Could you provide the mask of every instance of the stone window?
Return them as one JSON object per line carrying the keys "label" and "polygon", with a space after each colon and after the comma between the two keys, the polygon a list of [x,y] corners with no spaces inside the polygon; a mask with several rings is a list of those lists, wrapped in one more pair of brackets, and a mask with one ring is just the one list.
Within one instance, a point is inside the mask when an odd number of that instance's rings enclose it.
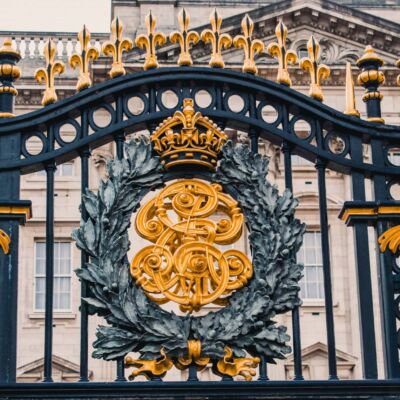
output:
{"label": "stone window", "polygon": [[323,274],[321,242],[321,233],[318,231],[307,231],[304,236],[303,244],[297,255],[298,262],[304,263],[304,270],[303,272],[304,276],[300,282],[301,291],[300,294],[302,298],[311,299],[324,299]]}
{"label": "stone window", "polygon": [[[74,163],[72,162],[65,162],[65,163],[58,165],[56,170],[55,172],[55,176],[73,176],[74,174]],[[40,176],[46,176],[46,171],[44,170],[40,170],[42,171],[37,172],[37,175]]]}
{"label": "stone window", "polygon": [[[54,286],[53,309],[55,311],[71,311],[71,243],[64,241],[54,241]],[[43,311],[45,308],[45,262],[46,258],[45,249],[45,242],[35,242],[35,284],[34,303],[35,311]]]}

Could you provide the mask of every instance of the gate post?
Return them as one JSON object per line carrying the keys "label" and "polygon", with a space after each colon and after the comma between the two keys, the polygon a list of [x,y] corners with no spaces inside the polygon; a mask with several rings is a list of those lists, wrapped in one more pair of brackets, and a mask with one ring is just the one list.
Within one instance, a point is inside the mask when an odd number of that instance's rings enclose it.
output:
{"label": "gate post", "polygon": [[[29,218],[31,213],[31,201],[19,201],[20,179],[20,171],[6,172],[0,173],[0,303],[0,354],[0,382],[14,382],[16,378],[16,352],[17,330],[17,300],[18,278],[18,237],[19,225]],[[3,45],[0,49],[0,118],[9,118],[14,116],[13,112],[14,96],[18,93],[12,84],[20,75],[20,70],[16,65],[20,58],[20,54],[11,47],[11,39],[5,39]],[[0,161],[16,159],[20,157],[20,133],[16,132],[11,135],[0,136]]]}

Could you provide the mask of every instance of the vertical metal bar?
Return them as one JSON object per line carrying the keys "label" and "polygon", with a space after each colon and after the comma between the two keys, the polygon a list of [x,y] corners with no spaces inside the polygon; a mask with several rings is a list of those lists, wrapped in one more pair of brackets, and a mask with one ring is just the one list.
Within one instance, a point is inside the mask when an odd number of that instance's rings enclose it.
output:
{"label": "vertical metal bar", "polygon": [[53,295],[54,273],[54,175],[56,168],[55,163],[53,162],[46,165],[47,182],[46,197],[46,271],[45,294],[45,329],[44,352],[44,382],[52,382],[52,353],[53,331]]}
{"label": "vertical metal bar", "polygon": [[189,372],[187,381],[194,382],[199,381],[197,374],[197,368],[195,364],[193,362],[189,367]]}
{"label": "vertical metal bar", "polygon": [[268,381],[269,379],[267,373],[267,363],[264,355],[260,355],[259,373],[259,377],[258,381]]}
{"label": "vertical metal bar", "polygon": [[[369,379],[377,379],[377,363],[373,304],[370,261],[368,247],[368,228],[366,222],[355,222],[353,230],[355,247],[355,255],[358,291],[360,326],[360,333],[363,373],[364,378]],[[352,181],[352,190],[353,200],[365,201],[365,179],[362,173],[353,171],[351,175]],[[352,160],[356,163],[361,163],[363,159],[361,138],[356,137],[352,137],[350,146]]]}
{"label": "vertical metal bar", "polygon": [[[88,305],[82,299],[88,297],[89,293],[89,288],[86,281],[81,281],[81,299],[80,309],[81,313],[80,324],[80,376],[79,381],[84,382],[88,381]],[[80,151],[81,167],[81,196],[85,193],[89,186],[89,159],[91,154],[89,148],[86,147]],[[81,123],[82,137],[86,137],[88,134],[88,125],[87,112],[83,111],[81,119]],[[89,256],[85,251],[81,251],[81,268],[85,268],[85,266],[89,260]],[[83,201],[81,201],[81,218],[86,221],[88,217]]]}
{"label": "vertical metal bar", "polygon": [[[297,307],[292,310],[292,324],[293,346],[294,368],[294,380],[304,380],[302,372],[302,365],[301,342],[300,317],[299,312],[299,307]],[[292,164],[291,157],[292,154],[290,145],[285,141],[282,146],[282,151],[284,155],[284,163],[285,185],[286,188],[293,192]]]}
{"label": "vertical metal bar", "polygon": [[[391,379],[400,377],[400,371],[399,354],[397,338],[396,313],[394,298],[394,288],[392,268],[393,262],[393,255],[388,252],[382,253],[377,248],[378,276],[381,313],[382,333],[385,374],[387,378]],[[381,175],[375,175],[373,178],[375,201],[388,200],[388,193],[386,177]],[[377,167],[385,166],[382,142],[376,139],[371,139],[372,160]],[[389,227],[388,222],[378,220],[376,226],[376,244],[379,236],[383,234]]]}
{"label": "vertical metal bar", "polygon": [[325,301],[326,322],[327,334],[328,356],[329,378],[330,380],[338,379],[337,374],[335,343],[334,322],[333,310],[332,291],[331,269],[330,262],[330,255],[328,231],[328,219],[326,193],[326,183],[325,174],[326,166],[324,160],[318,159],[316,163],[317,174],[318,176],[319,198],[320,219],[323,266]]}

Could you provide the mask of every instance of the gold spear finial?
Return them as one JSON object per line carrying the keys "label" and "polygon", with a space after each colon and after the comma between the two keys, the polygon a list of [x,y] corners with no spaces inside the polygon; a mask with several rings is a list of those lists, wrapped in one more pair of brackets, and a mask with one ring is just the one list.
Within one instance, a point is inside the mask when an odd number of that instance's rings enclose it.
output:
{"label": "gold spear finial", "polygon": [[190,18],[188,14],[184,8],[183,8],[179,14],[178,17],[180,28],[180,32],[178,31],[172,32],[170,35],[170,41],[173,43],[179,43],[180,47],[180,54],[178,60],[178,65],[183,66],[191,66],[193,63],[189,50],[190,46],[190,43],[196,44],[199,40],[199,34],[195,31],[188,31],[189,24]]}
{"label": "gold spear finial", "polygon": [[70,66],[74,69],[78,67],[80,71],[78,81],[76,86],[76,90],[80,91],[91,86],[92,82],[89,73],[89,66],[90,62],[95,60],[98,58],[99,54],[98,50],[94,47],[90,46],[90,40],[91,36],[89,31],[84,24],[82,31],[79,32],[78,37],[80,43],[81,49],[81,54],[76,53],[72,54],[69,60]]}
{"label": "gold spear finial", "polygon": [[320,81],[328,79],[330,75],[330,68],[323,64],[318,64],[320,48],[319,42],[312,35],[307,43],[307,46],[309,57],[305,57],[300,60],[300,68],[310,73],[311,81],[309,93],[310,96],[320,101],[324,101],[324,96],[320,85]]}
{"label": "gold spear finial", "polygon": [[102,46],[102,52],[107,56],[112,56],[113,60],[112,66],[109,72],[110,77],[113,78],[127,74],[122,61],[122,55],[123,51],[128,51],[132,49],[133,45],[132,41],[127,38],[122,38],[123,27],[122,23],[117,16],[112,22],[111,27],[112,41],[106,41]]}
{"label": "gold spear finial", "polygon": [[44,55],[46,62],[46,67],[37,69],[35,73],[35,79],[40,83],[45,83],[46,87],[42,99],[42,105],[45,106],[53,103],[57,101],[57,95],[55,89],[54,83],[54,79],[56,74],[61,74],[65,71],[65,66],[63,62],[59,61],[55,61],[55,58],[57,49],[55,43],[50,39],[46,41],[44,48]]}
{"label": "gold spear finial", "polygon": [[[400,86],[400,75],[398,75],[396,81],[397,85]],[[400,68],[400,59],[396,61],[396,67]]]}
{"label": "gold spear finial", "polygon": [[278,66],[277,82],[291,87],[291,80],[288,71],[288,64],[295,64],[297,61],[297,54],[292,50],[286,50],[286,42],[288,30],[285,24],[280,20],[276,27],[275,32],[278,42],[270,43],[267,48],[267,52],[273,57],[278,59],[279,67]]}
{"label": "gold spear finial", "polygon": [[264,51],[264,44],[261,40],[252,38],[254,26],[254,24],[252,20],[247,13],[241,22],[242,30],[244,35],[238,35],[234,38],[233,43],[236,48],[243,48],[245,57],[244,58],[244,62],[242,70],[245,74],[246,72],[256,74],[258,70],[255,63],[254,58],[255,55]]}
{"label": "gold spear finial", "polygon": [[145,71],[146,70],[159,67],[156,54],[156,46],[163,46],[166,42],[166,38],[164,34],[160,32],[155,32],[156,19],[151,12],[146,16],[145,21],[148,33],[137,36],[135,40],[135,45],[140,48],[146,50],[145,62],[143,67]]}
{"label": "gold spear finial", "polygon": [[346,64],[346,108],[344,112],[344,114],[350,115],[354,116],[359,117],[360,115],[359,111],[356,108],[355,99],[354,82],[352,77],[351,64],[352,63],[348,62]]}
{"label": "gold spear finial", "polygon": [[210,23],[211,21],[212,30],[208,29],[203,30],[201,34],[201,38],[204,43],[210,42],[212,47],[212,51],[211,58],[209,63],[210,67],[224,68],[225,64],[223,60],[222,54],[222,50],[231,47],[232,43],[232,39],[230,35],[226,33],[220,33],[221,23],[222,25],[222,19],[218,13],[216,9],[210,14]]}

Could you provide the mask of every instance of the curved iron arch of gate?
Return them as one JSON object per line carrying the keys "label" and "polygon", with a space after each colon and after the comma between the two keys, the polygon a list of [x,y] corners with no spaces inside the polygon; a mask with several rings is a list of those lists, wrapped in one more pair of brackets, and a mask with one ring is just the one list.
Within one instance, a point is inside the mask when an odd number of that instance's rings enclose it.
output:
{"label": "curved iron arch of gate", "polygon": [[[93,149],[113,140],[118,136],[146,129],[152,130],[160,122],[181,107],[183,99],[187,97],[197,98],[195,94],[205,89],[209,95],[209,104],[203,108],[196,104],[197,108],[219,124],[224,129],[228,127],[242,130],[278,145],[285,142],[292,146],[293,152],[311,161],[318,159],[324,161],[328,168],[345,173],[353,171],[363,172],[366,176],[379,174],[393,179],[400,176],[400,170],[391,164],[387,156],[389,150],[398,146],[400,138],[400,128],[393,126],[376,124],[348,116],[290,88],[253,75],[227,70],[198,67],[171,67],[127,75],[102,83],[42,109],[10,119],[0,121],[0,135],[11,135],[20,134],[20,159],[0,163],[0,171],[19,169],[24,174],[42,169],[45,164],[51,161],[61,163],[76,157],[82,149],[89,147]],[[354,147],[373,140],[380,141],[385,163],[373,164],[351,160]],[[74,139],[68,143],[64,141],[60,133],[61,127],[66,124],[72,125],[76,132]],[[110,115],[108,126],[101,127],[95,122],[94,114],[100,108]],[[41,142],[41,152],[33,156],[27,147],[27,141],[33,136]],[[173,108],[168,108],[163,102],[163,94],[167,91],[174,91],[178,100]],[[138,97],[142,102],[142,111],[133,114],[127,103],[133,97]],[[298,121],[309,126],[309,134],[302,138],[295,132]],[[233,96],[240,96],[243,107],[239,110],[232,110],[229,99]],[[263,117],[263,108],[269,106],[276,118],[266,121]],[[329,141],[341,140],[340,152],[333,151]]]}

